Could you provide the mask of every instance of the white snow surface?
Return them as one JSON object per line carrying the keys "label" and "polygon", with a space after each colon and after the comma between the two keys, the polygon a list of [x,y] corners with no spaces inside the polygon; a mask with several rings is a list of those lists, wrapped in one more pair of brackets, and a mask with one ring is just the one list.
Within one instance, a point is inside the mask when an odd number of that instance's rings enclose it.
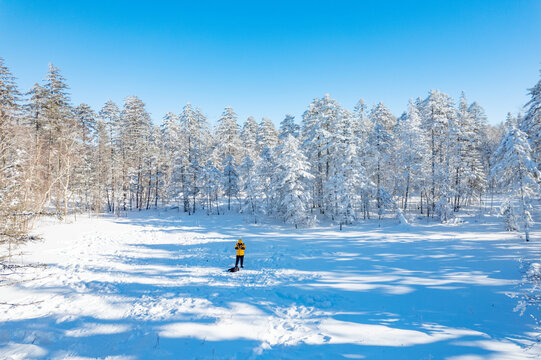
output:
{"label": "white snow surface", "polygon": [[[275,224],[248,224],[241,215],[229,214],[218,216],[186,215],[164,210],[129,214],[126,218],[82,216],[75,221],[42,220],[35,231],[43,240],[26,244],[14,251],[13,264],[43,264],[47,266],[3,271],[0,292],[0,359],[7,359],[300,359],[520,359],[536,359],[541,353],[535,342],[538,334],[534,319],[514,311],[517,301],[512,295],[520,283],[519,258],[541,258],[540,233],[538,226],[532,234],[533,243],[525,243],[514,233],[504,232],[500,220],[468,221],[455,225],[426,223],[404,226],[389,222],[362,224],[339,231],[335,225],[299,230]],[[237,273],[224,272],[234,264],[234,245],[239,236],[246,244],[245,268]]]}

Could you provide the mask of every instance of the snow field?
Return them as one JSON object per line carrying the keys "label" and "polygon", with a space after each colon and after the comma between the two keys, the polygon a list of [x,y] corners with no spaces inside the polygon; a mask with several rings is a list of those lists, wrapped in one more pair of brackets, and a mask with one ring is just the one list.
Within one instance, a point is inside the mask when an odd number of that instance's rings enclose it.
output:
{"label": "snow field", "polygon": [[[351,358],[356,359],[534,359],[539,352],[538,346],[530,347],[536,334],[535,321],[513,310],[518,301],[510,296],[517,291],[520,278],[518,259],[541,256],[541,248],[537,243],[525,244],[512,233],[501,232],[501,223],[488,219],[484,224],[466,223],[452,226],[436,224],[397,226],[385,221],[381,227],[371,223],[347,228],[342,232],[328,226],[299,230],[274,224],[249,225],[238,215],[209,216],[203,215],[188,216],[172,211],[130,213],[127,218],[83,217],[69,224],[45,219],[35,231],[43,236],[43,241],[27,244],[15,252],[13,263],[46,264],[46,267],[27,268],[7,275],[9,281],[19,283],[0,288],[0,358],[13,359],[51,358],[56,359],[73,358],[148,359],[152,358],[245,359]],[[247,243],[245,270],[233,274],[223,271],[234,264],[234,245],[239,236]],[[531,238],[540,238],[539,230]]]}

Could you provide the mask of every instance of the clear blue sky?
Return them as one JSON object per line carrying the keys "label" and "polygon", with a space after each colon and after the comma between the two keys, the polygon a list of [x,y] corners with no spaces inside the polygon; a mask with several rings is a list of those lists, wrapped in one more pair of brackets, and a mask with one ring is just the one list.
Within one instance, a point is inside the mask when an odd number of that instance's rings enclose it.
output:
{"label": "clear blue sky", "polygon": [[122,1],[72,0],[68,1],[0,0],[0,54],[19,81],[20,88],[25,91],[35,82],[44,78],[49,61],[59,67],[70,84],[73,103],[86,102],[97,110],[109,97],[120,104],[126,95],[138,95],[146,104],[157,124],[167,111],[178,112],[187,101],[199,106],[213,123],[226,105],[233,106],[242,121],[249,115],[270,117],[277,125],[286,113],[292,113],[298,120],[312,99],[328,93],[346,107],[351,108],[361,96],[369,105],[382,100],[397,116],[405,109],[409,98],[424,97],[430,88],[437,88],[457,98],[463,89],[470,101],[476,100],[485,108],[491,123],[501,122],[508,111],[517,112],[527,99],[526,91],[538,81],[541,67],[541,0],[321,1],[257,1]]}

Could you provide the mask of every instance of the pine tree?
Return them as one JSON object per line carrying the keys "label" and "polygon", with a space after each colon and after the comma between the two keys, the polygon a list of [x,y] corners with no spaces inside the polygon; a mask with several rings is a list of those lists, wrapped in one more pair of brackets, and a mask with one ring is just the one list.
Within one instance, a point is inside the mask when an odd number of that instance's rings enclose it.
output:
{"label": "pine tree", "polygon": [[445,211],[438,214],[443,215],[449,214],[444,202],[449,202],[450,191],[449,164],[449,149],[450,145],[449,122],[454,120],[455,114],[454,104],[452,98],[447,95],[436,90],[431,90],[428,97],[420,105],[423,127],[427,133],[429,147],[430,165],[427,177],[429,190],[425,192],[425,196],[427,205],[427,216],[430,216],[430,211],[435,212],[437,202],[440,210]]}
{"label": "pine tree", "polygon": [[60,74],[60,70],[49,63],[49,70],[43,87],[45,96],[43,113],[45,138],[44,146],[46,150],[45,159],[45,180],[48,191],[46,200],[55,200],[55,205],[59,214],[61,209],[64,216],[68,213],[69,204],[72,196],[71,188],[73,179],[73,172],[81,161],[80,152],[80,144],[77,140],[77,123],[75,119],[65,78]]}
{"label": "pine tree", "polygon": [[522,222],[526,240],[529,241],[529,231],[531,224],[531,199],[538,196],[540,191],[538,182],[541,178],[541,174],[538,169],[536,164],[532,159],[532,151],[528,142],[526,134],[512,124],[494,155],[494,167],[492,172],[492,176],[503,189],[509,192],[510,202],[514,200],[518,202]]}
{"label": "pine tree", "polygon": [[46,107],[46,101],[47,97],[46,90],[42,86],[37,83],[35,83],[33,87],[25,94],[29,99],[28,103],[25,106],[27,121],[33,129],[36,148],[40,146],[41,142],[40,140],[45,138],[45,134],[46,120],[44,115]]}
{"label": "pine tree", "polygon": [[359,146],[362,148],[367,144],[369,135],[372,133],[373,127],[373,123],[369,116],[366,115],[367,107],[363,99],[360,99],[355,106],[353,112],[354,117],[356,126],[354,128],[356,135],[359,140]]}
{"label": "pine tree", "polygon": [[[210,215],[212,213],[213,203],[217,203],[218,197],[221,191],[221,174],[219,171],[209,159],[202,170],[201,179],[201,186],[205,199],[205,204],[204,206],[207,210],[207,215]],[[219,214],[219,206],[215,205],[216,209],[218,216]]]}
{"label": "pine tree", "polygon": [[480,199],[484,191],[485,192],[488,185],[487,180],[490,170],[490,156],[492,153],[488,137],[488,128],[487,117],[483,108],[475,101],[467,108],[473,121],[471,129],[472,131],[472,136],[470,140],[470,146],[471,152],[467,156],[468,170],[469,188],[472,192],[474,196],[476,196]]}
{"label": "pine tree", "polygon": [[260,207],[260,199],[262,196],[262,188],[257,175],[255,164],[247,154],[239,168],[240,184],[240,188],[243,194],[243,202],[241,208],[241,212],[251,214],[254,219],[254,223],[257,223],[257,215],[261,212]]}
{"label": "pine tree", "polygon": [[275,154],[267,147],[263,149],[263,150],[256,164],[256,173],[257,181],[261,189],[262,200],[264,203],[262,210],[264,214],[270,214],[274,211],[275,205],[274,206],[275,199],[272,190],[273,184],[275,183],[276,169],[276,161]]}
{"label": "pine tree", "polygon": [[96,183],[95,175],[99,175],[92,169],[93,163],[93,154],[95,137],[97,128],[96,115],[89,105],[83,103],[74,108],[75,119],[77,122],[77,137],[80,142],[81,148],[80,156],[81,160],[74,173],[73,186],[75,192],[79,193],[79,198],[84,207],[88,209],[92,205],[90,202],[90,197],[92,189],[92,184]]}
{"label": "pine tree", "polygon": [[273,191],[278,200],[276,212],[281,219],[285,222],[295,225],[296,229],[299,225],[310,225],[314,220],[310,212],[308,204],[310,203],[308,187],[308,183],[313,177],[309,171],[309,165],[306,158],[300,150],[298,140],[290,135],[277,150],[277,156],[276,181],[273,187]]}
{"label": "pine tree", "polygon": [[147,169],[149,152],[148,146],[151,135],[151,123],[150,116],[146,110],[145,105],[140,99],[135,96],[130,96],[125,99],[124,107],[121,114],[124,127],[122,136],[124,137],[125,157],[123,186],[124,208],[126,207],[126,201],[129,201],[129,209],[135,208],[141,210],[145,205],[145,195],[149,192],[145,192],[147,184],[144,177],[148,174],[149,169]]}
{"label": "pine tree", "polygon": [[421,126],[421,117],[418,109],[413,100],[410,100],[407,111],[398,123],[397,130],[396,154],[397,168],[397,174],[399,175],[400,183],[404,185],[401,189],[403,193],[403,211],[407,211],[409,196],[415,191],[420,191],[423,181],[422,177],[425,171],[428,151],[426,135]]}
{"label": "pine tree", "polygon": [[184,166],[180,148],[182,141],[182,136],[180,128],[180,121],[178,116],[172,112],[168,112],[162,119],[161,132],[162,155],[163,159],[162,170],[163,175],[162,182],[162,196],[170,199],[179,200],[182,192],[182,179],[179,174]]}
{"label": "pine tree", "polygon": [[111,152],[112,144],[108,127],[106,123],[101,119],[99,119],[96,124],[96,151],[90,153],[90,169],[92,174],[91,193],[91,198],[92,200],[90,206],[97,212],[101,212],[103,205],[103,199],[106,199],[107,209],[111,210],[112,206],[110,197],[109,196],[109,189],[112,187],[110,173],[110,169],[112,169],[111,156]]}
{"label": "pine tree", "polygon": [[239,175],[237,169],[237,165],[234,160],[232,155],[230,155],[224,160],[223,167],[222,185],[224,194],[228,199],[228,210],[231,210],[231,197],[238,197],[240,189],[239,188]]}
{"label": "pine tree", "polygon": [[391,154],[393,153],[394,141],[392,130],[395,124],[395,119],[387,108],[381,102],[375,106],[370,115],[370,117],[374,125],[372,132],[368,139],[368,147],[367,152],[369,159],[369,170],[373,175],[376,186],[376,203],[379,218],[383,216],[385,203],[380,195],[387,192],[385,189],[390,183],[388,175],[391,167]]}
{"label": "pine tree", "polygon": [[271,120],[265,117],[264,117],[260,123],[258,128],[256,140],[259,152],[261,151],[266,147],[272,150],[278,143],[278,134]]}
{"label": "pine tree", "polygon": [[106,197],[109,211],[114,212],[117,207],[117,194],[120,194],[121,190],[121,183],[122,149],[123,145],[121,136],[122,128],[120,112],[119,107],[110,99],[107,101],[99,112],[99,118],[108,133],[109,147],[109,160],[105,163],[109,163],[109,178],[105,185]]}
{"label": "pine tree", "polygon": [[258,130],[258,124],[251,115],[246,120],[243,126],[240,136],[241,141],[242,145],[242,149],[243,157],[249,156],[254,158],[258,156],[259,152],[256,139]]}
{"label": "pine tree", "polygon": [[0,244],[6,242],[10,244],[19,240],[26,230],[24,215],[26,211],[32,210],[26,200],[27,194],[24,190],[32,181],[27,172],[30,154],[27,152],[24,140],[29,135],[22,126],[21,105],[20,107],[21,95],[15,83],[15,78],[4,63],[4,59],[0,57],[0,216],[2,220],[0,224]]}
{"label": "pine tree", "polygon": [[322,99],[315,99],[303,115],[303,123],[301,133],[302,148],[307,157],[309,163],[311,167],[310,171],[314,178],[312,190],[313,207],[319,208],[320,213],[325,213],[327,206],[325,199],[330,197],[324,193],[331,169],[333,155],[333,147],[334,139],[336,132],[336,125],[344,114],[343,110],[339,104],[327,94]]}
{"label": "pine tree", "polygon": [[242,153],[242,146],[239,134],[239,126],[237,122],[237,115],[231,107],[226,107],[220,118],[218,120],[218,126],[216,130],[216,147],[214,151],[214,158],[217,163],[215,164],[221,167],[225,160],[231,155],[236,163],[240,162]]}
{"label": "pine tree", "polygon": [[335,167],[335,172],[332,179],[334,185],[336,197],[335,218],[340,224],[340,230],[343,224],[352,224],[357,218],[357,213],[362,204],[366,206],[365,201],[369,201],[369,196],[373,191],[375,187],[373,183],[369,178],[364,167],[361,162],[358,148],[353,134],[346,136],[341,146],[340,152],[343,156],[339,166]]}
{"label": "pine tree", "polygon": [[[183,159],[182,176],[185,211],[196,212],[197,197],[199,190],[198,186],[199,182],[198,177],[201,171],[201,166],[206,162],[208,150],[207,148],[209,133],[206,117],[201,112],[194,108],[188,103],[184,108],[180,116],[181,129],[183,140],[180,149],[181,155]],[[190,197],[191,199],[191,207],[190,204]]]}
{"label": "pine tree", "polygon": [[519,231],[518,221],[515,212],[511,199],[507,199],[502,205],[501,210],[501,215],[503,216],[506,229],[506,231]]}
{"label": "pine tree", "polygon": [[529,90],[530,100],[525,104],[526,111],[519,124],[521,130],[527,134],[530,145],[532,148],[534,160],[535,160],[541,171],[541,80],[539,80],[537,84]]}
{"label": "pine tree", "polygon": [[485,188],[485,175],[482,163],[480,147],[482,134],[480,129],[474,116],[480,117],[474,113],[480,111],[480,107],[476,106],[475,111],[470,111],[464,93],[462,93],[456,113],[456,117],[451,118],[449,122],[449,135],[450,139],[448,156],[452,173],[450,181],[454,196],[453,206],[454,211],[458,211],[463,204],[468,202],[476,196],[479,200]]}
{"label": "pine tree", "polygon": [[280,141],[284,142],[286,138],[290,135],[294,136],[295,138],[299,138],[300,127],[299,125],[295,123],[295,117],[287,113],[285,117],[280,124],[279,137]]}

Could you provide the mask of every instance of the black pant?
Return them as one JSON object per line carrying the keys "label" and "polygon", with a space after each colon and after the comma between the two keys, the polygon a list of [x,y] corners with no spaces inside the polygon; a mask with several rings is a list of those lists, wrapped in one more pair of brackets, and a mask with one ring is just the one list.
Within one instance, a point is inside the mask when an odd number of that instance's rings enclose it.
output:
{"label": "black pant", "polygon": [[239,262],[240,259],[241,268],[242,266],[243,268],[243,263],[244,255],[240,256],[242,255],[237,255],[236,258],[236,262],[235,267],[237,267]]}

